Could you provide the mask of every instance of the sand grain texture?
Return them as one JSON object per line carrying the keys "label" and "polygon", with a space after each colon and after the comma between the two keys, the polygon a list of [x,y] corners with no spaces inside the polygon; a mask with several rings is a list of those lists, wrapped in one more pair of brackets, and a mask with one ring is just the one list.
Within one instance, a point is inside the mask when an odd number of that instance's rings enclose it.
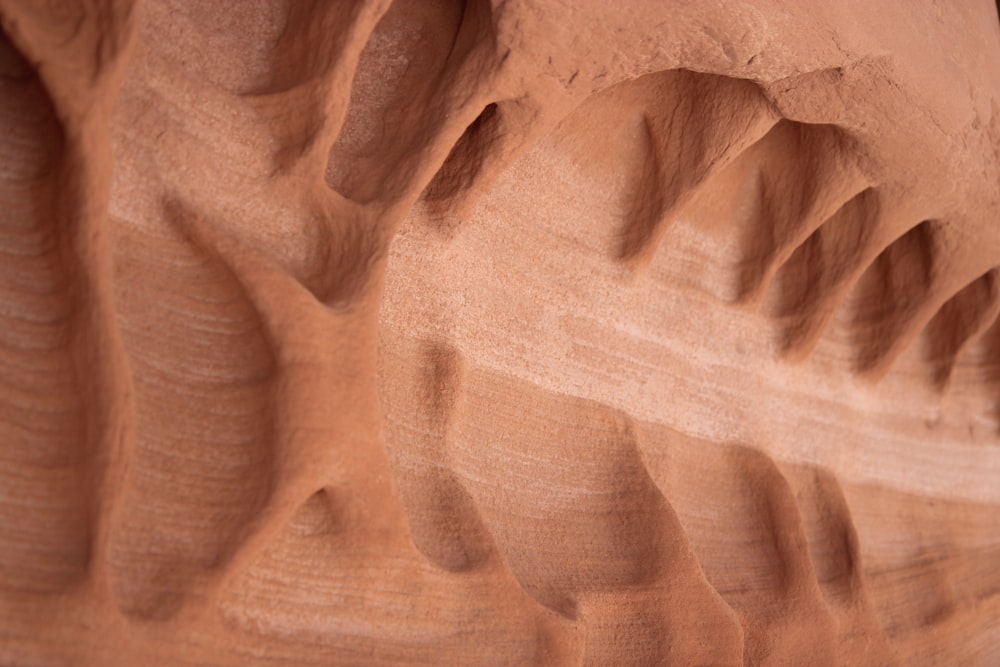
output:
{"label": "sand grain texture", "polygon": [[0,665],[998,665],[1000,652],[1000,22],[993,2],[700,2],[173,0],[0,3]]}

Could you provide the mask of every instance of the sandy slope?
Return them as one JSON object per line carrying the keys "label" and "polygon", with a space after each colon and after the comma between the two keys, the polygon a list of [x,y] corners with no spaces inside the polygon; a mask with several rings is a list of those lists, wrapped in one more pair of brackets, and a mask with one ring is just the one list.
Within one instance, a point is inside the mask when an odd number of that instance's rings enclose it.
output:
{"label": "sandy slope", "polygon": [[51,2],[0,0],[0,665],[508,664],[991,665],[1000,663],[1000,26],[992,2],[666,2],[226,1]]}

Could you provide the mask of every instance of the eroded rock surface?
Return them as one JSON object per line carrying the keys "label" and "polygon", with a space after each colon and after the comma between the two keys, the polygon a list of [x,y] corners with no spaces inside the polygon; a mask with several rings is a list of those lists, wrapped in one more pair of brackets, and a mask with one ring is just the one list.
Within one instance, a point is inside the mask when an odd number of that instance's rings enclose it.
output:
{"label": "eroded rock surface", "polygon": [[807,665],[998,665],[1000,658],[1000,25],[992,2],[699,2],[178,0],[51,2],[0,0],[0,656],[0,665],[630,664]]}

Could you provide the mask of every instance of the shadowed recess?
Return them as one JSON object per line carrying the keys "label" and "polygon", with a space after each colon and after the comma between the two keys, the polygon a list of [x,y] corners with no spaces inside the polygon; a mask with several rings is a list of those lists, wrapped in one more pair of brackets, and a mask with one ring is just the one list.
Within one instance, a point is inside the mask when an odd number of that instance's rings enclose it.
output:
{"label": "shadowed recess", "polygon": [[646,141],[646,156],[635,172],[635,193],[623,227],[618,257],[639,267],[647,265],[682,206],[720,170],[767,132],[776,119],[759,88],[752,82],[734,78],[696,73],[684,69],[647,75],[621,85],[615,90],[620,98],[640,97],[645,105],[643,118]]}
{"label": "shadowed recess", "polygon": [[0,406],[0,588],[35,593],[55,593],[82,577],[89,555],[88,488],[84,475],[87,457],[85,406],[73,352],[78,323],[76,263],[69,248],[67,228],[59,224],[59,200],[64,197],[63,133],[42,83],[4,34],[0,33],[0,153],[4,157],[0,169],[0,272],[0,389],[5,397]]}
{"label": "shadowed recess", "polygon": [[973,369],[973,380],[985,390],[991,398],[991,405],[987,408],[984,416],[990,425],[992,432],[1000,438],[1000,316],[978,337],[969,346],[968,357]]}
{"label": "shadowed recess", "polygon": [[452,471],[448,451],[452,428],[463,397],[464,360],[454,348],[444,343],[428,342],[404,346],[402,339],[383,339],[380,352],[379,387],[386,418],[384,427],[386,446],[393,469],[395,484],[406,511],[414,545],[433,564],[450,571],[466,571],[482,566],[494,551],[492,539],[483,524],[474,501],[460,480]]}
{"label": "shadowed recess", "polygon": [[445,111],[438,105],[449,102],[442,92],[457,82],[448,78],[457,76],[464,61],[476,52],[491,48],[491,11],[486,3],[476,0],[434,0],[428,4],[396,0],[379,23],[361,55],[352,86],[351,99],[344,124],[329,156],[326,173],[327,185],[349,199],[364,203],[399,193],[410,186],[429,140],[444,119],[437,117]]}
{"label": "shadowed recess", "polygon": [[785,353],[792,357],[801,357],[808,353],[816,343],[857,275],[859,264],[878,237],[877,229],[879,204],[873,189],[866,189],[846,203],[797,247],[776,275],[775,282],[779,294],[777,306],[773,313],[781,330],[781,342]]}
{"label": "shadowed recess", "polygon": [[839,664],[882,666],[898,663],[882,630],[866,590],[858,536],[849,507],[839,481],[825,469],[808,466],[781,466],[794,492],[817,582],[836,622]]}
{"label": "shadowed recess", "polygon": [[352,211],[338,214],[336,210],[323,210],[314,218],[316,234],[314,241],[314,254],[307,269],[307,273],[301,277],[301,283],[322,304],[336,308],[347,308],[372,287],[374,274],[387,253],[388,238],[383,229],[373,226],[370,218]]}
{"label": "shadowed recess", "polygon": [[302,0],[288,3],[282,31],[273,44],[272,58],[262,84],[254,89],[250,101],[259,113],[280,146],[274,157],[278,172],[300,170],[295,179],[302,183],[321,179],[327,167],[329,149],[344,123],[351,95],[349,91],[356,72],[359,57],[379,19],[389,5],[389,0],[358,2],[347,0]]}
{"label": "shadowed recess", "polygon": [[1000,290],[997,283],[998,271],[993,269],[972,282],[947,301],[930,322],[925,333],[925,354],[931,369],[932,380],[939,387],[944,387],[948,382],[959,355],[972,339],[981,334],[995,321],[1000,311]]}
{"label": "shadowed recess", "polygon": [[[756,166],[756,180],[758,191],[758,205],[753,218],[738,231],[744,249],[740,269],[739,290],[742,300],[757,301],[775,274],[803,243],[808,243],[811,235],[838,210],[866,187],[851,157],[850,143],[839,128],[829,125],[812,125],[782,120],[759,142],[749,150],[746,159]],[[835,236],[836,232],[827,231],[823,236]]]}
{"label": "shadowed recess", "polygon": [[660,556],[670,543],[670,526],[658,491],[649,478],[636,447],[635,434],[627,417],[615,410],[587,401],[549,394],[520,381],[477,370],[467,379],[466,407],[449,450],[455,472],[469,490],[503,558],[528,593],[545,606],[568,617],[576,618],[581,595],[651,584],[658,579],[671,560]]}
{"label": "shadowed recess", "polygon": [[[216,259],[205,254],[168,227],[138,228],[119,220],[115,257],[120,321],[124,342],[135,370],[136,439],[134,461],[110,555],[119,605],[129,615],[160,618],[172,615],[197,583],[200,572],[224,567],[243,527],[268,498],[271,473],[271,404],[275,369],[273,354],[263,334],[261,323],[238,283]],[[140,266],[137,256],[147,258]]]}
{"label": "shadowed recess", "polygon": [[[543,664],[553,659],[565,662],[572,653],[572,638],[562,625],[527,598],[502,572],[494,571],[483,576],[459,577],[431,565],[414,551],[401,551],[358,541],[342,531],[326,529],[337,525],[331,502],[314,495],[300,508],[287,527],[237,580],[230,583],[219,603],[224,622],[239,637],[249,659],[257,654],[256,646],[266,646],[267,655],[282,654],[286,660],[343,664],[380,663],[467,664],[469,656],[488,663]],[[479,601],[475,606],[464,604],[470,598]]]}
{"label": "shadowed recess", "polygon": [[338,522],[338,507],[336,493],[333,489],[321,489],[314,493],[304,502],[288,524],[288,530],[294,534],[307,537],[324,536],[334,536],[341,528]]}
{"label": "shadowed recess", "polygon": [[894,347],[903,334],[903,330],[912,319],[931,291],[938,250],[935,241],[935,222],[925,221],[911,229],[886,248],[866,271],[856,287],[853,296],[853,326],[857,350],[856,367],[863,372],[871,371],[885,364],[891,355],[899,350]]}
{"label": "shadowed recess", "polygon": [[496,142],[501,139],[503,120],[497,103],[489,103],[466,129],[425,191],[423,196],[427,201],[434,202],[452,199],[470,187],[491,156],[491,149]]}
{"label": "shadowed recess", "polygon": [[[737,613],[744,635],[744,658],[748,664],[836,664],[836,624],[823,602],[806,544],[806,537],[794,494],[786,478],[766,455],[747,447],[723,445],[693,439],[663,427],[645,427],[644,448],[651,475],[677,513],[679,522],[708,581]],[[814,639],[806,646],[795,638],[807,634]]]}
{"label": "shadowed recess", "polygon": [[[857,529],[866,587],[879,621],[887,636],[893,643],[902,664],[989,664],[998,654],[996,645],[989,642],[990,632],[981,638],[983,614],[994,619],[1000,611],[1000,573],[995,566],[1000,554],[1000,513],[995,506],[922,497],[881,487],[862,485],[844,485],[843,490]],[[955,630],[961,627],[973,629],[976,639]]]}

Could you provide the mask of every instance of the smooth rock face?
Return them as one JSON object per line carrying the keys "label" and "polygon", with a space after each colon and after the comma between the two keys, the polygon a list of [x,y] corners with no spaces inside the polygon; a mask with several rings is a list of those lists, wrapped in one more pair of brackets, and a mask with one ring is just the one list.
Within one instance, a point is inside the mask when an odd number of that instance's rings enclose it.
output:
{"label": "smooth rock face", "polygon": [[991,1],[663,2],[426,0],[80,1],[0,0],[0,665],[1000,665],[1000,23]]}

